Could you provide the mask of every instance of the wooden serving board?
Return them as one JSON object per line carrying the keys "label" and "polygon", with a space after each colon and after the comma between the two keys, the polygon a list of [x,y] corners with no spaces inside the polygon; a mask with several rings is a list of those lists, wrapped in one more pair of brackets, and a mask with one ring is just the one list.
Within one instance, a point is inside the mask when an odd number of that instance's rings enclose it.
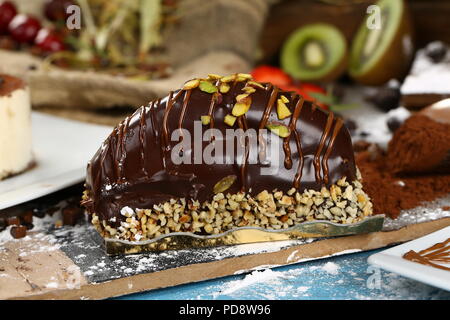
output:
{"label": "wooden serving board", "polygon": [[410,225],[394,231],[387,231],[368,234],[308,241],[301,240],[184,250],[123,256],[107,256],[103,248],[102,240],[93,228],[86,221],[74,227],[56,228],[53,221],[48,217],[41,221],[40,231],[30,233],[26,238],[7,242],[0,246],[0,299],[100,299],[128,294],[153,289],[206,280],[246,272],[254,269],[281,266],[329,256],[379,248],[415,239],[450,225],[450,218],[446,218]]}

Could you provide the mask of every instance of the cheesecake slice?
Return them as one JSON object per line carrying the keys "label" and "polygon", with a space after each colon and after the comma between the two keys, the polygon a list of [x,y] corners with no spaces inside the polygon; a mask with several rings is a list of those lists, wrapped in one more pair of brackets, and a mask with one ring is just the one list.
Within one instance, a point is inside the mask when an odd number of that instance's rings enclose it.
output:
{"label": "cheesecake slice", "polygon": [[33,162],[31,124],[31,108],[29,91],[24,81],[20,79],[4,74],[0,74],[0,180],[22,172],[31,167]]}

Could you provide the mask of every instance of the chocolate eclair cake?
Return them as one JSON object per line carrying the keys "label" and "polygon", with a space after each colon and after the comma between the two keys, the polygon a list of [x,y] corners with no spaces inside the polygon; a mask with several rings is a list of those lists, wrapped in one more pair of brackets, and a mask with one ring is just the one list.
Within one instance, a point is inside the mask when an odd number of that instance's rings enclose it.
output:
{"label": "chocolate eclair cake", "polygon": [[140,108],[116,127],[88,164],[86,186],[82,202],[91,216],[92,222],[103,237],[135,241],[153,239],[162,235],[178,232],[186,232],[199,235],[212,235],[243,227],[259,227],[265,230],[281,230],[306,221],[325,220],[343,224],[355,223],[372,214],[372,204],[363,189],[355,163],[351,139],[342,119],[306,100],[296,93],[283,91],[270,83],[258,83],[245,73],[225,77],[210,75],[205,79],[194,79],[187,82],[183,88]]}

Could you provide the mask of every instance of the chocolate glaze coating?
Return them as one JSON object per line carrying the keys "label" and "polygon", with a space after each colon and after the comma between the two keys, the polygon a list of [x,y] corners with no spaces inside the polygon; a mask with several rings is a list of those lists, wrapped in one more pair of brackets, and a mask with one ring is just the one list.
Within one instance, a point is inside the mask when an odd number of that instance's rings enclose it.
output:
{"label": "chocolate glaze coating", "polygon": [[[237,177],[236,182],[225,192],[234,193],[241,191],[257,194],[262,191],[275,189],[287,191],[295,186],[299,190],[311,189],[319,190],[324,186],[330,186],[345,176],[351,181],[356,179],[356,169],[350,135],[341,119],[307,101],[297,94],[283,91],[269,84],[265,84],[264,89],[256,87],[256,92],[251,94],[252,102],[250,110],[243,116],[238,118],[233,128],[256,129],[264,128],[268,122],[282,123],[291,128],[290,135],[284,139],[274,134],[269,134],[267,139],[282,139],[278,145],[280,157],[278,174],[274,175],[261,175],[260,171],[265,165],[259,161],[255,164],[250,163],[249,155],[259,154],[250,149],[252,145],[245,143],[244,156],[235,154],[232,164],[174,164],[171,159],[171,150],[179,141],[170,141],[171,133],[180,128],[187,129],[191,134],[192,147],[194,143],[194,121],[199,121],[202,115],[212,115],[210,124],[202,129],[216,128],[225,136],[225,130],[232,128],[224,123],[225,116],[231,112],[236,101],[236,96],[243,93],[244,82],[234,82],[226,94],[204,92],[199,89],[179,90],[140,109],[117,126],[88,164],[86,187],[90,198],[82,203],[90,213],[96,213],[101,220],[105,220],[112,226],[117,227],[124,218],[119,211],[126,206],[145,209],[174,198],[196,199],[201,202],[212,199],[214,185],[224,177],[232,175]],[[293,115],[283,120],[278,119],[275,102],[282,94],[289,99],[288,107]],[[212,142],[207,139],[203,143],[203,149]],[[188,154],[195,153],[192,149],[182,151]],[[114,223],[108,220],[117,217]]]}

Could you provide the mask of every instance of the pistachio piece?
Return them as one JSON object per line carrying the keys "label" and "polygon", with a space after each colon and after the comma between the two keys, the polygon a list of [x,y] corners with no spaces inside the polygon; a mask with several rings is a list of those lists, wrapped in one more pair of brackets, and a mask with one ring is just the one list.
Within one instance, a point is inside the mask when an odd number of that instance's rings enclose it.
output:
{"label": "pistachio piece", "polygon": [[273,132],[275,134],[283,138],[285,138],[289,136],[290,134],[290,129],[286,126],[282,124],[271,122],[273,123],[268,123],[266,126],[266,128]]}
{"label": "pistachio piece", "polygon": [[253,78],[251,74],[239,73],[237,75],[237,81],[239,81],[252,80]]}
{"label": "pistachio piece", "polygon": [[236,117],[244,115],[250,108],[252,101],[250,97],[248,96],[240,100],[234,106],[232,110],[232,112],[233,116],[237,116]]}
{"label": "pistachio piece", "polygon": [[245,94],[241,94],[236,96],[236,101],[239,102],[245,99],[250,95],[246,93]]}
{"label": "pistachio piece", "polygon": [[277,113],[278,117],[280,120],[284,119],[288,117],[292,114],[288,107],[286,105],[282,98],[281,98],[277,100]]}
{"label": "pistachio piece", "polygon": [[246,80],[252,80],[253,78],[254,77],[250,74],[246,73],[238,73],[238,77],[240,78],[244,78]]}
{"label": "pistachio piece", "polygon": [[222,83],[220,86],[219,91],[220,89],[220,92],[225,94],[226,93],[230,90],[230,86],[226,83]]}
{"label": "pistachio piece", "polygon": [[285,103],[289,103],[289,100],[286,96],[282,95],[280,96],[282,97],[280,97],[283,102]]}
{"label": "pistachio piece", "polygon": [[260,89],[265,89],[264,85],[261,84],[261,83],[254,81],[248,81],[247,84],[248,85],[255,87],[262,88]]}
{"label": "pistachio piece", "polygon": [[201,82],[200,80],[199,86],[200,90],[204,92],[210,93],[214,93],[218,91],[217,87],[209,81],[203,80]]}
{"label": "pistachio piece", "polygon": [[213,80],[218,80],[222,78],[222,76],[215,74],[208,74],[208,79]]}
{"label": "pistachio piece", "polygon": [[226,76],[222,78],[221,77],[221,82],[224,83],[226,83],[231,82],[236,80],[236,75],[232,75],[230,76]]}
{"label": "pistachio piece", "polygon": [[213,191],[215,194],[222,193],[229,189],[234,183],[237,179],[237,176],[233,175],[231,175],[225,177],[215,184],[213,188]]}
{"label": "pistachio piece", "polygon": [[211,120],[211,116],[207,115],[203,115],[202,117],[201,115],[201,121],[203,125],[209,125]]}
{"label": "pistachio piece", "polygon": [[186,90],[194,89],[198,87],[200,83],[200,80],[198,79],[194,79],[189,81],[184,84],[183,89]]}
{"label": "pistachio piece", "polygon": [[246,88],[245,86],[242,90],[248,94],[250,94],[256,92],[256,89],[255,88],[246,86]]}
{"label": "pistachio piece", "polygon": [[233,116],[229,114],[225,116],[224,121],[228,126],[232,127],[234,124],[236,120],[236,117]]}

